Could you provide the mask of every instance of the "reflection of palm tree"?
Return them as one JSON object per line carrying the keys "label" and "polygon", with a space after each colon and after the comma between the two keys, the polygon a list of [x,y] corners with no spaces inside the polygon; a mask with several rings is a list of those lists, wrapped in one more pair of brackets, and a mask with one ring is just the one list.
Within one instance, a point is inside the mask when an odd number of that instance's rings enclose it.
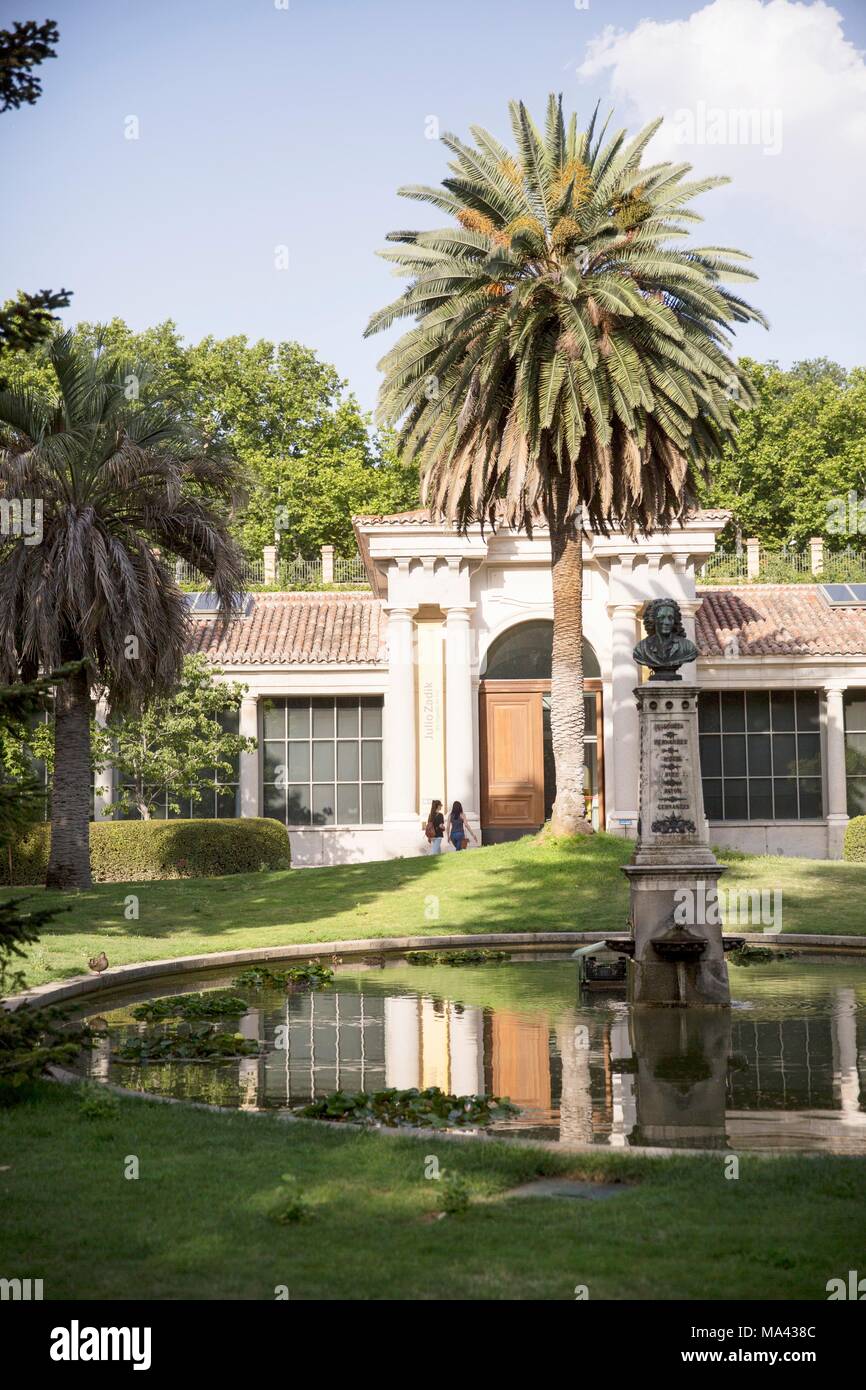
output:
{"label": "reflection of palm tree", "polygon": [[590,1144],[593,1138],[589,1035],[589,1028],[581,1023],[576,1012],[570,1011],[561,1017],[556,1029],[557,1045],[561,1060],[560,1141],[566,1143]]}

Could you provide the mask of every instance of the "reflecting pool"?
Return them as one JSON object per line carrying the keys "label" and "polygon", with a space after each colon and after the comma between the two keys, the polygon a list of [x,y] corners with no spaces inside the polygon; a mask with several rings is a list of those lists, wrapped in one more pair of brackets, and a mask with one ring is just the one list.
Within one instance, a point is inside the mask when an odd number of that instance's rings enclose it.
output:
{"label": "reflecting pool", "polygon": [[397,960],[339,965],[333,985],[316,992],[237,988],[248,1004],[246,1013],[216,1026],[260,1043],[264,1054],[219,1065],[200,1062],[125,1064],[116,1061],[117,1045],[136,1034],[171,1029],[173,1025],[135,1022],[131,1009],[142,1000],[230,985],[236,972],[179,977],[150,991],[104,999],[96,1022],[101,1037],[81,1065],[90,1076],[148,1092],[248,1109],[294,1108],[331,1092],[436,1086],[458,1094],[490,1093],[511,1098],[521,1113],[498,1128],[506,1134],[582,1145],[683,1147],[866,1153],[866,1109],[864,1105],[866,961],[849,957],[795,957],[731,970],[731,1010],[629,1009],[623,990],[582,988],[572,959],[549,955],[474,966],[418,966]]}

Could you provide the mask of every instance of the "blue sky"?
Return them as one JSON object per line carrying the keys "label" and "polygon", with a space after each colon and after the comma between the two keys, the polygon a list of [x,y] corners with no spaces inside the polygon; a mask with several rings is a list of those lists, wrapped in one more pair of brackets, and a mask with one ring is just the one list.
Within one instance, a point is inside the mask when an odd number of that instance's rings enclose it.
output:
{"label": "blue sky", "polygon": [[[658,148],[666,157],[690,159],[701,172],[732,173],[734,185],[701,199],[700,241],[748,249],[761,279],[749,296],[771,317],[772,332],[750,328],[738,338],[739,350],[783,361],[824,354],[850,365],[864,362],[862,323],[866,309],[866,3],[712,0],[708,4],[650,0],[486,0],[287,0],[146,0],[45,0],[46,8],[0,0],[1,21],[52,16],[60,25],[59,58],[42,66],[43,96],[38,104],[0,117],[0,157],[5,176],[0,293],[64,285],[75,291],[66,322],[120,316],[139,329],[171,316],[191,340],[206,334],[298,339],[334,363],[367,408],[374,404],[385,337],[362,340],[368,313],[397,294],[401,285],[374,253],[391,228],[435,224],[434,212],[395,196],[400,183],[440,181],[448,153],[430,132],[430,117],[461,135],[477,122],[507,137],[507,101],[520,96],[541,116],[547,91],[562,91],[566,105],[587,116],[598,99],[631,129],[657,113],[668,117]],[[743,139],[730,112],[757,111],[753,136]],[[288,248],[288,270],[275,267],[276,247]],[[138,140],[124,138],[130,116],[138,120]]]}

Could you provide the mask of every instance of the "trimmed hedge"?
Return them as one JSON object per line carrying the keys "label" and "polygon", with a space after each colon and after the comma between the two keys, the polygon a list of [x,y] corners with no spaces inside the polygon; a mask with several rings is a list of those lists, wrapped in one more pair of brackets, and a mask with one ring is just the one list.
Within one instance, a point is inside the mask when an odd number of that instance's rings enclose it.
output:
{"label": "trimmed hedge", "polygon": [[849,820],[845,833],[843,852],[843,860],[857,862],[866,862],[866,816],[859,816]]}
{"label": "trimmed hedge", "polygon": [[[90,824],[91,870],[95,882],[131,882],[158,879],[206,877],[290,868],[290,839],[285,824],[269,818],[98,821]],[[50,850],[50,824],[43,822],[32,825],[12,848],[12,883],[16,885],[44,884]],[[0,854],[0,884],[10,884],[8,853]]]}

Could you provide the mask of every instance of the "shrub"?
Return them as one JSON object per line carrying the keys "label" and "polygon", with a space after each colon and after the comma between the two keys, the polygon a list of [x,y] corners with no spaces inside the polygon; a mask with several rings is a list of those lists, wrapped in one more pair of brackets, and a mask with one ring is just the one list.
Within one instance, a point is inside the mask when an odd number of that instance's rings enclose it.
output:
{"label": "shrub", "polygon": [[[266,818],[206,819],[93,822],[90,827],[90,854],[94,882],[130,882],[159,879],[206,877],[290,868],[290,843],[287,829],[281,822]],[[12,847],[12,882],[19,884],[44,883],[50,849],[50,825],[44,822],[29,826]],[[8,857],[0,860],[0,883],[10,883]]]}
{"label": "shrub", "polygon": [[845,833],[843,852],[843,860],[857,862],[866,862],[866,816],[858,816],[849,820]]}

